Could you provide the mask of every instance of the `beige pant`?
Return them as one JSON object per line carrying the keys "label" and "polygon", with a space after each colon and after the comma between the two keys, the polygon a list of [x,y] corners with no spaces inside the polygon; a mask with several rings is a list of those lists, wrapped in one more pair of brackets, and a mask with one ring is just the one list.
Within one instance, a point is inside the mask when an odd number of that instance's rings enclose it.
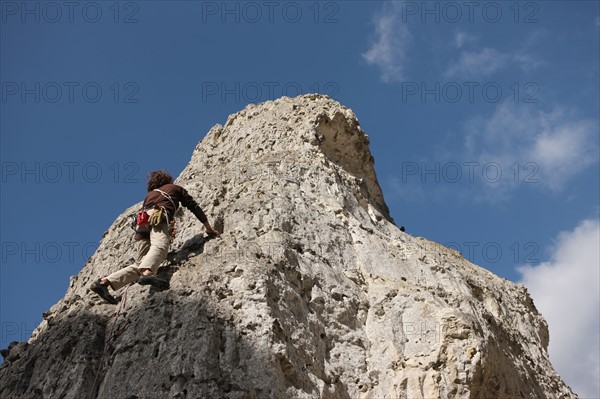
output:
{"label": "beige pant", "polygon": [[158,225],[153,227],[150,232],[150,240],[143,240],[138,243],[138,256],[136,264],[124,268],[118,271],[113,273],[106,277],[115,291],[130,283],[137,280],[144,269],[150,269],[155,275],[160,265],[166,260],[170,241],[170,233],[168,224],[163,222]]}

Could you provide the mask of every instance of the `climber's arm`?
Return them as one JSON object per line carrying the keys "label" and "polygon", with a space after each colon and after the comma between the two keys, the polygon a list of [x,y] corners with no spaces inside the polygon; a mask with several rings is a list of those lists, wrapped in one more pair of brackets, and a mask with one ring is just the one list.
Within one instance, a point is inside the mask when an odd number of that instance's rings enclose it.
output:
{"label": "climber's arm", "polygon": [[204,225],[208,234],[212,234],[213,235],[219,236],[221,233],[214,229],[213,228],[208,221],[204,223]]}
{"label": "climber's arm", "polygon": [[198,203],[191,197],[183,187],[181,187],[181,203],[196,216],[201,223],[205,226],[207,233],[217,235],[221,234],[213,228],[209,222],[205,214]]}

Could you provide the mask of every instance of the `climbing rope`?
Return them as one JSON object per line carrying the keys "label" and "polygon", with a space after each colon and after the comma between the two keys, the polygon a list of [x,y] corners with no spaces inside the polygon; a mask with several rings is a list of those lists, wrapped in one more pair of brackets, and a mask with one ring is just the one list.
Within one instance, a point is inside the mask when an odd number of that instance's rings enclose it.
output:
{"label": "climbing rope", "polygon": [[126,288],[122,296],[116,312],[112,319],[107,326],[107,331],[105,337],[103,351],[98,366],[88,399],[92,399],[98,382],[98,378],[102,369],[104,360],[109,350],[110,346],[114,341],[115,338],[122,333],[123,329],[117,331],[117,320],[121,312],[124,308],[126,304],[128,290],[131,285],[130,283]]}

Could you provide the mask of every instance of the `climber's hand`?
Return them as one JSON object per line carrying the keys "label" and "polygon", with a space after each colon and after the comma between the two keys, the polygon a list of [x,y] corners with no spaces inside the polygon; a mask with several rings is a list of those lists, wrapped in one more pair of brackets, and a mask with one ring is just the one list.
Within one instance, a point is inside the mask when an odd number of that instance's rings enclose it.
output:
{"label": "climber's hand", "polygon": [[221,233],[211,227],[206,229],[208,235],[212,237],[217,237],[221,235]]}

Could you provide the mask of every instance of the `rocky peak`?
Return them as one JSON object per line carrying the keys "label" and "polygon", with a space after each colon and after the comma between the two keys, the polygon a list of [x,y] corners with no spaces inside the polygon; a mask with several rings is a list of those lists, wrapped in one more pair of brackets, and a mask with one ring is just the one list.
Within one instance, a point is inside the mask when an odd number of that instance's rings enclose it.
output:
{"label": "rocky peak", "polygon": [[131,263],[136,252],[127,217],[139,204],[125,210],[105,234],[98,249],[72,281],[63,299],[50,309],[28,343],[12,346],[0,371],[0,397],[21,398],[353,398],[576,398],[554,371],[547,356],[548,328],[524,287],[513,284],[465,260],[459,253],[427,240],[406,235],[393,224],[374,171],[368,140],[352,111],[326,96],[308,95],[249,106],[228,118],[224,126],[215,125],[195,148],[190,162],[177,180],[199,201],[216,227],[224,230],[220,239],[206,239],[202,225],[187,211],[177,217],[178,236],[172,243],[168,262],[159,270],[159,276],[170,280],[171,289],[162,292],[136,283],[124,290],[120,306],[103,304],[86,290],[92,281]]}
{"label": "rocky peak", "polygon": [[318,165],[328,170],[343,171],[343,178],[356,180],[351,185],[361,193],[357,198],[366,209],[370,203],[385,219],[392,220],[375,175],[374,160],[369,150],[369,139],[360,126],[356,117],[352,111],[327,97],[319,95],[307,95],[292,99],[286,97],[256,105],[249,105],[243,110],[229,117],[224,127],[216,124],[196,148],[190,163],[178,180],[183,181],[189,176],[195,176],[200,173],[219,174],[230,171],[242,173],[235,180],[258,177],[271,180],[278,175],[295,182],[308,184],[303,190],[313,191],[323,181],[314,181],[322,175],[310,175]]}

